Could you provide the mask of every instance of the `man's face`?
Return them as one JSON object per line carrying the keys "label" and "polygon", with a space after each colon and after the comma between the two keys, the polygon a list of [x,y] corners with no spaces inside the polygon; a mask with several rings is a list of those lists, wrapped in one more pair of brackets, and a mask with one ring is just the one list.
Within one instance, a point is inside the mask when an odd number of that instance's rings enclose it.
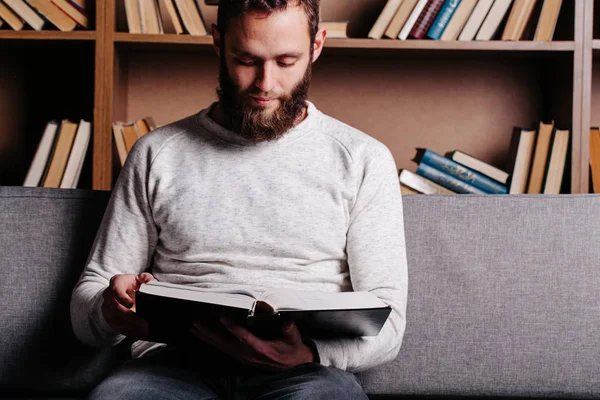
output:
{"label": "man's face", "polygon": [[219,99],[225,113],[230,118],[234,130],[241,135],[254,141],[260,141],[277,139],[293,126],[304,111],[311,74],[311,45],[307,15],[300,6],[290,6],[285,10],[272,13],[250,13],[245,16],[231,19],[225,38],[221,38]]}

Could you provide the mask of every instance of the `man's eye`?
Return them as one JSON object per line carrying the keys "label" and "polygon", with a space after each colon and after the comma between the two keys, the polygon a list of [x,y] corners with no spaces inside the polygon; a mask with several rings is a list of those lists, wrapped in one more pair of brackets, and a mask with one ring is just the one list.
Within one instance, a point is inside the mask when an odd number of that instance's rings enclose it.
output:
{"label": "man's eye", "polygon": [[247,66],[251,66],[255,65],[255,61],[245,60],[240,59],[236,59],[236,62],[240,65]]}
{"label": "man's eye", "polygon": [[278,62],[278,64],[280,67],[287,68],[291,67],[295,65],[295,62],[291,63]]}

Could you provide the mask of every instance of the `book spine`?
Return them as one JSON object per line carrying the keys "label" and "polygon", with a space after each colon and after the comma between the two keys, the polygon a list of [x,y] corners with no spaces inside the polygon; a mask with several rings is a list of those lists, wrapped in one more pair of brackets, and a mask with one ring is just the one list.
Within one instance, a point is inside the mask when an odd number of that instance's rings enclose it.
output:
{"label": "book spine", "polygon": [[434,168],[422,162],[418,165],[417,174],[453,191],[462,194],[487,194],[487,193],[456,178],[444,172]]}
{"label": "book spine", "polygon": [[459,5],[462,0],[446,0],[446,1],[440,11],[433,23],[427,34],[430,39],[437,40],[441,39],[443,33],[446,28]]}
{"label": "book spine", "polygon": [[421,162],[446,173],[465,183],[470,185],[490,194],[506,194],[508,191],[506,187],[476,171],[470,169],[448,158],[442,156],[430,150],[425,150],[421,160]]}
{"label": "book spine", "polygon": [[410,33],[410,37],[420,40],[420,39],[424,39],[426,35],[434,20],[438,14],[445,0],[430,0],[425,7],[419,16],[417,20]]}

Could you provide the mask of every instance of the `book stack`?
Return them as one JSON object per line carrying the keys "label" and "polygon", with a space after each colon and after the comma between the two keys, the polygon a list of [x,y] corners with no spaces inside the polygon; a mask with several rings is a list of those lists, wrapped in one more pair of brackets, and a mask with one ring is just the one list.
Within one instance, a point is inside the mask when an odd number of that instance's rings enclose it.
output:
{"label": "book stack", "polygon": [[319,28],[324,28],[327,32],[327,38],[332,39],[341,39],[348,38],[347,31],[349,21],[346,20],[342,21],[325,20],[321,20],[319,23]]}
{"label": "book stack", "polygon": [[78,124],[65,119],[60,122],[53,120],[47,124],[25,179],[23,186],[58,188],[77,188],[91,136],[91,124],[83,119]]}
{"label": "book stack", "polygon": [[77,28],[89,29],[89,24],[86,0],[0,0],[0,28],[4,25],[2,21],[6,22],[6,26],[16,31],[29,28],[39,31],[57,29],[66,32],[72,31]]}
{"label": "book stack", "polygon": [[552,41],[563,0],[389,0],[369,33],[368,37],[375,39],[387,38],[404,40],[409,39],[456,40],[464,41],[479,40],[491,40],[501,33],[500,39],[506,41],[530,40],[541,41]]}
{"label": "book stack", "polygon": [[[557,129],[553,121],[549,123],[540,122],[538,129],[514,127],[504,171],[459,150],[452,151],[443,156],[428,149],[418,148],[414,161],[418,163],[416,173],[401,169],[399,178],[403,194],[525,194],[560,194],[568,163],[570,130]],[[590,136],[590,161],[593,175],[594,167],[600,189],[600,130],[596,129],[596,134]]]}
{"label": "book stack", "polygon": [[129,33],[136,34],[162,34],[166,33],[185,34],[196,36],[203,36],[208,35],[209,31],[206,26],[200,7],[200,0],[123,0]]}
{"label": "book stack", "polygon": [[141,137],[157,128],[156,124],[152,117],[146,117],[144,118],[130,122],[125,122],[117,121],[112,124],[112,127],[115,145],[121,166],[123,166],[128,155],[137,140]]}

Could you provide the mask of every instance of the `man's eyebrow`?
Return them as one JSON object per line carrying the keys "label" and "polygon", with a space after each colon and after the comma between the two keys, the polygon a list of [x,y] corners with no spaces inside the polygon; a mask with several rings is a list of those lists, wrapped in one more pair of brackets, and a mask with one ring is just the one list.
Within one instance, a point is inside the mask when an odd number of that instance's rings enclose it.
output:
{"label": "man's eyebrow", "polygon": [[[262,58],[255,55],[246,51],[232,49],[232,52],[235,56],[240,57],[246,57],[256,59],[262,59]],[[302,52],[289,52],[291,53],[287,53],[281,54],[276,56],[275,59],[286,58],[299,58],[302,56]]]}

